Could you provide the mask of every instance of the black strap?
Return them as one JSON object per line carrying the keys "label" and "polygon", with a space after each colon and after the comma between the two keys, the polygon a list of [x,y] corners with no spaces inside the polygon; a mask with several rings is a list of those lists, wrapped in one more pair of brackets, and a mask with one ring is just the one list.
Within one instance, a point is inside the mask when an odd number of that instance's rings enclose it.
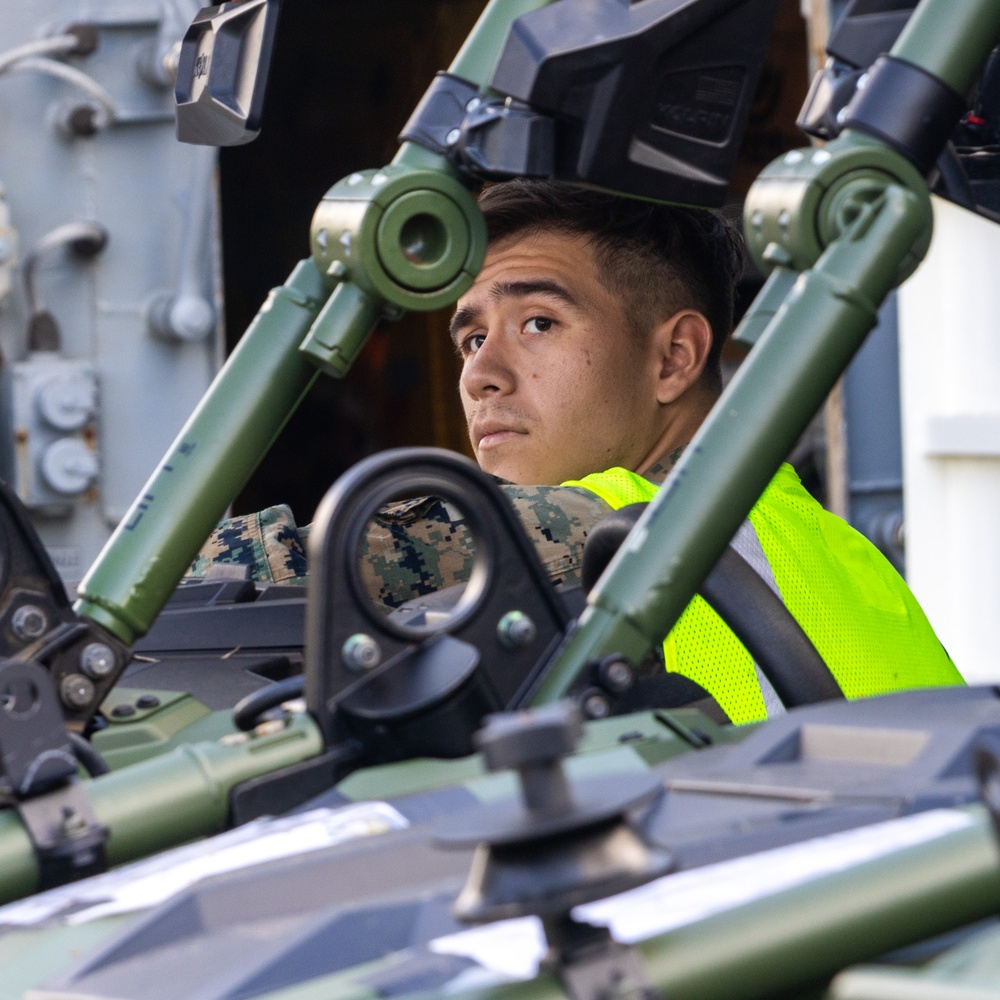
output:
{"label": "black strap", "polygon": [[882,140],[906,157],[925,175],[930,172],[966,109],[965,99],[941,80],[913,64],[888,56],[881,56],[862,79],[864,83],[845,110],[844,126],[858,130]]}

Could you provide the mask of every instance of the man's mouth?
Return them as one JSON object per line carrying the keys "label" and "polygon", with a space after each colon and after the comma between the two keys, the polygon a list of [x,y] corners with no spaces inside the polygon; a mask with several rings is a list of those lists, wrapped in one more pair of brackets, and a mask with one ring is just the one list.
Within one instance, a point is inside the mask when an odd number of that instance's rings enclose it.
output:
{"label": "man's mouth", "polygon": [[526,432],[501,424],[491,422],[477,426],[475,430],[475,436],[477,440],[477,449],[487,449],[498,446],[509,440],[525,434]]}

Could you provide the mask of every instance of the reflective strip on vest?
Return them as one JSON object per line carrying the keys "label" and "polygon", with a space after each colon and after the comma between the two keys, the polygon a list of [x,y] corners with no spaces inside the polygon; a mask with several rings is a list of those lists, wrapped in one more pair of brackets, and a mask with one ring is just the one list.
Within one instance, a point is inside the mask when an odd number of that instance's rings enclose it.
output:
{"label": "reflective strip on vest", "polygon": [[[874,545],[839,518],[829,513],[805,490],[791,466],[783,464],[733,539],[734,546],[773,588],[813,642],[848,699],[906,689],[961,684],[963,680],[945,652],[908,587]],[[774,713],[762,689],[755,663],[748,651],[701,596],[696,594],[662,644],[667,669],[687,676],[710,692],[734,723],[761,720]],[[614,509],[652,499],[659,487],[626,469],[616,468],[561,485],[581,487],[599,496]]]}
{"label": "reflective strip on vest", "polygon": [[[750,521],[745,520],[729,544],[751,567],[764,581],[780,600],[781,593],[763,549]],[[754,660],[754,669],[765,707],[767,717],[771,718],[786,713],[786,708],[771,683],[758,664]]]}

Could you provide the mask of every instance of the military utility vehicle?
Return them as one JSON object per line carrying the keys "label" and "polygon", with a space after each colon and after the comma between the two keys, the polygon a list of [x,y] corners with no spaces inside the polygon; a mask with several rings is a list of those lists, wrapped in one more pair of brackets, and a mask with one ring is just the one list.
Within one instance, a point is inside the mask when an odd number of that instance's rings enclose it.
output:
{"label": "military utility vehicle", "polygon": [[[1000,37],[998,0],[854,0],[841,23],[801,120],[825,144],[784,155],[763,173],[746,198],[746,238],[768,281],[736,334],[753,349],[672,475],[635,523],[600,526],[609,560],[586,595],[555,594],[494,485],[465,459],[430,449],[390,452],[362,462],[331,487],[310,536],[308,590],[258,586],[225,566],[203,582],[177,586],[193,557],[317,373],[343,375],[380,319],[454,303],[481,266],[486,237],[472,192],[487,178],[547,175],[647,198],[710,206],[721,202],[758,73],[776,0],[492,0],[448,72],[438,76],[406,125],[395,160],[338,181],[315,210],[309,256],[271,296],[85,579],[73,607],[13,493],[2,492],[0,765],[5,797],[0,834],[0,996],[7,998],[261,998],[458,996],[964,998],[1000,995],[1000,699],[985,687],[913,692],[847,704],[808,640],[727,550],[727,543],[874,323],[880,301],[915,269],[931,241],[931,190],[992,219],[990,173],[998,119],[990,59]],[[202,10],[184,37],[177,84],[179,138],[202,143],[246,142],[258,131],[279,0],[237,0]],[[442,495],[463,511],[476,544],[476,567],[462,593],[434,595],[385,615],[372,607],[357,578],[357,545],[370,515],[392,496]],[[651,653],[698,589],[740,635],[790,711],[759,726],[726,726],[697,687],[645,669]]]}

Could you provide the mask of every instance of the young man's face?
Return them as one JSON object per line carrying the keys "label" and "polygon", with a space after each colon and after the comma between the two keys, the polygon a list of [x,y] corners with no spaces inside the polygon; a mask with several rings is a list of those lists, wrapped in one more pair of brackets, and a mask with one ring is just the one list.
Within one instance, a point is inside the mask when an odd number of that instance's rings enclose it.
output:
{"label": "young man's face", "polygon": [[474,286],[458,302],[451,333],[463,360],[460,393],[476,458],[485,471],[518,484],[555,484],[615,466],[638,469],[660,431],[655,379],[659,364],[649,343],[642,343],[627,327],[621,301],[600,282],[591,249],[582,237],[541,232],[508,239],[490,248]]}

